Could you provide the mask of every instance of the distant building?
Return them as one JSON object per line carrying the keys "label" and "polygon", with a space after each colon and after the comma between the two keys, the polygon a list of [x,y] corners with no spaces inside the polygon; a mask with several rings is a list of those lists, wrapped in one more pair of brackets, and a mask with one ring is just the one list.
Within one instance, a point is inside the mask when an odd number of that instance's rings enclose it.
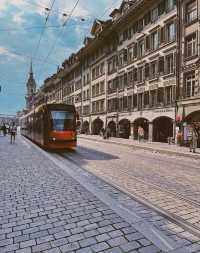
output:
{"label": "distant building", "polygon": [[18,122],[16,115],[4,114],[0,114],[0,126],[4,125],[2,124],[10,125],[14,122],[16,125]]}

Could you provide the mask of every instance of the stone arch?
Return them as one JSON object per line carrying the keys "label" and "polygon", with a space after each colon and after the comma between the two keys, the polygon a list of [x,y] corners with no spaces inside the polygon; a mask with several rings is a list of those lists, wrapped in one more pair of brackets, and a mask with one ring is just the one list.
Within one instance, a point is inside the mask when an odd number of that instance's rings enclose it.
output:
{"label": "stone arch", "polygon": [[131,133],[131,125],[129,120],[125,118],[119,121],[119,137],[128,139]]}
{"label": "stone arch", "polygon": [[103,123],[104,125],[103,119],[102,121],[99,117],[95,119],[92,123],[92,134],[97,135],[99,135],[102,128],[103,128]]}
{"label": "stone arch", "polygon": [[111,135],[112,137],[116,137],[117,130],[117,126],[115,121],[111,120],[113,121],[111,121],[108,123],[108,127],[110,128]]}
{"label": "stone arch", "polygon": [[187,124],[193,124],[198,134],[198,147],[200,147],[200,110],[196,111],[195,111],[191,113],[185,117],[185,122],[186,120]]}
{"label": "stone arch", "polygon": [[140,118],[135,119],[133,123],[134,125],[134,139],[138,139],[138,129],[140,125],[144,130],[144,139],[148,140],[146,139],[148,139],[149,131],[148,126],[149,122],[148,119],[142,117]]}
{"label": "stone arch", "polygon": [[89,122],[87,120],[83,122],[81,132],[84,134],[88,134],[89,132]]}
{"label": "stone arch", "polygon": [[153,120],[153,141],[158,142],[166,142],[168,141],[168,137],[173,137],[173,119],[169,117],[165,116],[161,116],[156,118]]}

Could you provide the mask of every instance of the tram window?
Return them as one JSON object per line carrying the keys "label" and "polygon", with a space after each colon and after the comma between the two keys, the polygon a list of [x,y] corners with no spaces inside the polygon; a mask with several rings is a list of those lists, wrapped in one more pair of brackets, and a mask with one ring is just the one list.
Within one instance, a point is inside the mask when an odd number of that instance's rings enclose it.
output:
{"label": "tram window", "polygon": [[51,111],[51,118],[52,126],[52,130],[59,131],[70,130],[74,130],[75,125],[74,118],[74,114],[73,112],[59,111]]}

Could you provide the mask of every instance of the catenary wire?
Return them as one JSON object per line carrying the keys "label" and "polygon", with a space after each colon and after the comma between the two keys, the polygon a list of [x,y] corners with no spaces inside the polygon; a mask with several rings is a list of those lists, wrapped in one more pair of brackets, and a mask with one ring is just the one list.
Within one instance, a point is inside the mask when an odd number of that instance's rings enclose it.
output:
{"label": "catenary wire", "polygon": [[56,0],[53,0],[48,12],[47,17],[46,17],[44,26],[41,32],[39,40],[37,45],[36,48],[34,55],[37,55],[37,53],[39,49],[41,41],[45,31],[46,25],[50,16],[51,12],[52,9],[54,5]]}
{"label": "catenary wire", "polygon": [[[49,51],[46,57],[44,59],[43,64],[44,66],[46,62],[49,57],[53,51],[56,45],[57,41],[60,36],[62,36],[62,35],[64,31],[64,29],[67,23],[72,16],[72,15],[75,10],[77,6],[80,1],[81,0],[77,0],[70,13],[64,22],[61,29],[60,30],[59,34],[58,35],[54,41],[54,44],[53,42],[52,46]],[[40,69],[39,73],[41,71]]]}

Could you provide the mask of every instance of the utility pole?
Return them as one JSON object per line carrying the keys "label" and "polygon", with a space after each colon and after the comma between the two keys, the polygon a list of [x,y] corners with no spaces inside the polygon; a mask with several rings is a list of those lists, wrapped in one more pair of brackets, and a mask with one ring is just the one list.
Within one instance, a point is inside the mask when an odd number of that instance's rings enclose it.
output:
{"label": "utility pole", "polygon": [[[181,66],[182,56],[181,58],[182,51],[181,53],[182,47],[182,34],[181,29],[182,17],[181,13],[182,5],[182,0],[177,0],[177,36],[176,41],[177,39],[176,57],[176,79],[175,104],[175,122],[177,121],[178,109],[178,102],[180,98],[180,81]],[[176,129],[176,125],[175,123],[175,127]],[[174,128],[174,132],[175,134],[175,130]]]}

